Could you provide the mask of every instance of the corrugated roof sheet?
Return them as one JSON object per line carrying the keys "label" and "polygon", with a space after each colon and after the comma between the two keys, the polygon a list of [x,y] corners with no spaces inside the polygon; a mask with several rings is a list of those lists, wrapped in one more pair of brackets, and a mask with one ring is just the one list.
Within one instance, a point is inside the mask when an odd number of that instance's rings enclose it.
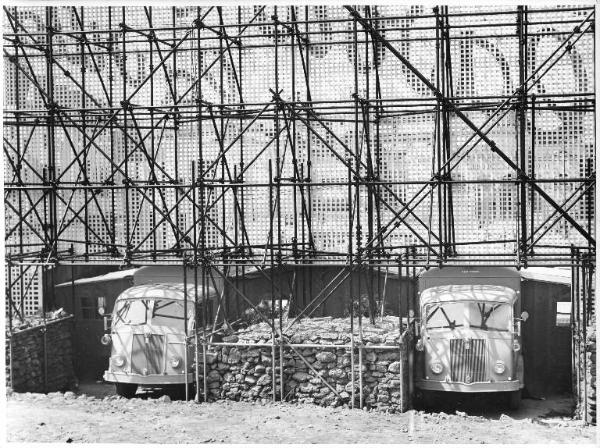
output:
{"label": "corrugated roof sheet", "polygon": [[558,268],[536,267],[530,267],[532,268],[522,269],[520,271],[522,279],[530,280],[547,282],[567,285],[571,285],[571,268]]}

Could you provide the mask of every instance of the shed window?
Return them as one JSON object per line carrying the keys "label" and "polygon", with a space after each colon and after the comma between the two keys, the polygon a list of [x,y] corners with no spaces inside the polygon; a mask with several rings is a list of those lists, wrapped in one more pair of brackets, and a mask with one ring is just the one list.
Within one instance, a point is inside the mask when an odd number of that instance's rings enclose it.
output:
{"label": "shed window", "polygon": [[556,326],[570,326],[571,314],[571,302],[556,302]]}
{"label": "shed window", "polygon": [[96,299],[89,297],[83,297],[80,299],[81,307],[81,318],[83,319],[92,320],[101,319],[101,316],[97,313],[96,306]]}

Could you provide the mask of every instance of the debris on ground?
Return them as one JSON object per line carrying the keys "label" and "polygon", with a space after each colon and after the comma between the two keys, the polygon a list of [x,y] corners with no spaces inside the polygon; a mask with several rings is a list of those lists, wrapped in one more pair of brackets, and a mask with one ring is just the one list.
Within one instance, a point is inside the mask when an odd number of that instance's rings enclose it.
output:
{"label": "debris on ground", "polygon": [[[40,394],[34,393],[12,393],[7,399],[7,436],[9,442],[118,443],[210,443],[221,442],[234,443],[494,443],[504,440],[509,433],[511,443],[558,443],[593,444],[596,429],[564,415],[573,407],[570,397],[549,398],[545,401],[524,399],[519,411],[511,411],[493,403],[479,409],[424,411],[413,411],[393,414],[365,412],[359,409],[329,409],[302,403],[251,403],[224,401],[213,403],[198,403],[172,399],[159,391],[140,393],[133,399],[124,399],[113,394],[113,385],[91,384],[81,386],[81,394],[63,393]],[[144,415],[152,418],[135,418]]]}

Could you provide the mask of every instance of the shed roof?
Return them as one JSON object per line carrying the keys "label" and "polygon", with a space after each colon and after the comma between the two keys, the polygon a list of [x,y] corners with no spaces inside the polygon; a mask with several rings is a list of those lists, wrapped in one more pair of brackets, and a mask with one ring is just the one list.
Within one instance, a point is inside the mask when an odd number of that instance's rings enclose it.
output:
{"label": "shed roof", "polygon": [[134,268],[125,270],[110,272],[106,274],[98,276],[78,279],[74,281],[70,281],[62,283],[55,285],[55,287],[59,287],[70,286],[73,284],[78,285],[84,284],[104,282],[129,278],[133,278],[134,274],[140,268]]}
{"label": "shed roof", "polygon": [[522,269],[520,271],[522,279],[529,280],[538,281],[568,285],[571,286],[571,272],[570,268],[559,268],[537,267],[530,267],[532,268]]}
{"label": "shed roof", "polygon": [[[514,276],[517,272],[523,280],[539,281],[567,285],[571,286],[571,270],[568,268],[534,267],[518,270],[513,268],[501,267],[490,267],[494,270],[499,269],[496,273],[500,273],[503,276]],[[398,277],[398,268],[392,266],[385,268],[375,268],[380,271],[380,275],[388,275],[392,277]],[[432,269],[426,270],[420,267],[417,271],[417,277],[428,276],[432,275]],[[439,271],[436,267],[435,275],[453,275],[447,267]],[[481,267],[474,265],[467,268],[462,268],[466,270],[474,270],[481,271]],[[489,267],[486,267],[487,272],[485,274],[489,276],[492,272]]]}
{"label": "shed roof", "polygon": [[[184,300],[184,283],[158,283],[156,284],[146,284],[134,286],[123,291],[116,300],[143,298],[152,299],[159,299]],[[194,285],[187,283],[187,299],[195,302]],[[213,288],[207,287],[205,292],[209,299],[215,299],[216,295]],[[202,300],[202,285],[199,285],[197,291],[198,299]]]}
{"label": "shed roof", "polygon": [[[188,283],[195,283],[196,274],[199,285],[202,283],[202,272],[201,267],[195,270],[190,267],[186,268],[185,273],[181,265],[150,265],[139,268],[135,273],[133,280],[135,285],[139,285],[161,283],[183,283],[184,281]],[[213,285],[213,280],[218,289],[222,288],[223,281],[218,274],[213,271],[207,284]]]}

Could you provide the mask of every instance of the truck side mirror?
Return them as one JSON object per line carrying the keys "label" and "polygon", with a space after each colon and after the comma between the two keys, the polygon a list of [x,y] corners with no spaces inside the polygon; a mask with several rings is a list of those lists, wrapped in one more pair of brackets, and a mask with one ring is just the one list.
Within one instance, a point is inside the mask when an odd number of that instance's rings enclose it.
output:
{"label": "truck side mirror", "polygon": [[422,339],[423,338],[419,338],[416,343],[415,348],[418,351],[424,351],[424,343]]}
{"label": "truck side mirror", "polygon": [[524,322],[526,322],[529,317],[529,313],[527,311],[523,311],[521,314],[521,320]]}
{"label": "truck side mirror", "polygon": [[103,296],[101,296],[97,298],[97,305],[98,313],[102,316],[104,316],[106,311],[106,298]]}

